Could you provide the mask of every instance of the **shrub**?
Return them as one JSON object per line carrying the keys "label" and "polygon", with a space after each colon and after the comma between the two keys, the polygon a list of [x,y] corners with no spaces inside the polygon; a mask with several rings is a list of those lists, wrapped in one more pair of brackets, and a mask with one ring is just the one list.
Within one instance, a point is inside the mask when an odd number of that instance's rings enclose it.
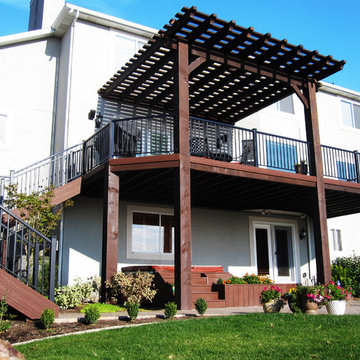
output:
{"label": "shrub", "polygon": [[0,334],[1,334],[5,332],[11,327],[11,322],[7,320],[8,316],[7,312],[8,310],[8,306],[6,302],[6,296],[4,296],[3,299],[0,299]]}
{"label": "shrub", "polygon": [[77,307],[83,302],[95,301],[98,299],[98,295],[100,286],[100,277],[95,276],[90,278],[85,282],[79,278],[75,279],[75,284],[70,286],[68,285],[56,288],[55,291],[55,301],[58,306],[65,309]]}
{"label": "shrub", "polygon": [[73,286],[66,285],[55,289],[55,303],[61,308],[66,309],[70,308],[74,308],[80,305],[81,303],[82,296],[80,291],[78,287],[73,285]]}
{"label": "shrub", "polygon": [[343,257],[335,259],[332,263],[332,279],[336,284],[339,280],[341,286],[350,289],[348,288],[352,287],[352,292],[355,297],[360,297],[360,256],[353,256],[351,257]]}
{"label": "shrub", "polygon": [[195,303],[195,308],[200,315],[203,315],[206,311],[208,306],[206,300],[202,298],[198,298]]}
{"label": "shrub", "polygon": [[287,301],[290,309],[293,313],[301,313],[302,311],[302,304],[301,295],[297,288],[298,287],[295,287],[291,289],[287,293],[283,294],[283,299]]}
{"label": "shrub", "polygon": [[270,278],[269,276],[264,276],[246,273],[244,276],[240,277],[233,276],[227,280],[223,281],[223,284],[272,284],[273,282]]}
{"label": "shrub", "polygon": [[222,278],[219,278],[217,281],[217,285],[222,285],[224,282]]}
{"label": "shrub", "polygon": [[55,318],[55,313],[53,309],[45,309],[42,313],[40,320],[40,326],[44,329],[48,329],[53,325]]}
{"label": "shrub", "polygon": [[113,276],[110,283],[107,284],[107,286],[110,291],[110,295],[115,298],[119,301],[121,296],[124,296],[125,301],[140,304],[142,300],[147,300],[152,301],[157,291],[152,288],[154,275],[149,273],[137,271],[136,273],[118,273]]}
{"label": "shrub", "polygon": [[164,309],[165,318],[171,319],[176,315],[177,311],[177,306],[175,302],[169,302],[165,304],[165,311]]}
{"label": "shrub", "polygon": [[100,312],[98,307],[94,306],[90,306],[85,309],[85,323],[88,324],[96,324],[98,320],[100,317]]}
{"label": "shrub", "polygon": [[125,305],[128,315],[130,319],[130,321],[132,321],[136,319],[138,315],[139,311],[139,303],[135,303],[131,301],[127,301],[124,305]]}

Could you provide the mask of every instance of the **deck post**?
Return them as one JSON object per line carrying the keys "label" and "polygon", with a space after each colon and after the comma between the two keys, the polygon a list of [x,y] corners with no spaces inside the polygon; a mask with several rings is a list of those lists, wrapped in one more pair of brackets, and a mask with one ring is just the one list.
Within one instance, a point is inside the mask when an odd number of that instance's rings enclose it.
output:
{"label": "deck post", "polygon": [[118,236],[119,202],[119,177],[110,170],[109,164],[105,169],[104,180],[104,191],[103,214],[102,258],[101,269],[101,297],[102,301],[106,301],[106,290],[105,285],[106,281],[110,281],[112,276],[117,273],[118,257]]}
{"label": "deck post", "polygon": [[318,117],[316,99],[316,84],[308,80],[304,93],[308,101],[309,106],[305,110],[305,118],[307,135],[307,139],[310,143],[311,150],[310,152],[311,156],[310,160],[312,165],[311,171],[311,175],[316,176],[316,190],[313,201],[313,209],[312,213],[314,221],[314,233],[317,269],[317,282],[326,283],[331,280],[331,267],[329,251],[326,202],[325,190],[323,174],[323,169],[321,148]]}
{"label": "deck post", "polygon": [[188,51],[188,45],[179,41],[178,45],[177,68],[177,91],[176,95],[177,102],[178,118],[175,122],[174,136],[175,150],[180,154],[179,167],[175,169],[174,190],[174,195],[175,235],[175,254],[174,258],[175,272],[175,291],[176,301],[179,309],[188,310],[192,308],[191,293],[191,196],[190,173],[189,140],[189,97],[188,80],[189,76]]}

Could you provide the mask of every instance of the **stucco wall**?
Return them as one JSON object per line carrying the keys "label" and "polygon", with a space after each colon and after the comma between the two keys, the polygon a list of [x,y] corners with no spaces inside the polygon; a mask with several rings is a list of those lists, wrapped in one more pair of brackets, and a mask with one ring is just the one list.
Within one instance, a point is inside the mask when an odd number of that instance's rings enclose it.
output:
{"label": "stucco wall", "polygon": [[53,123],[53,110],[55,83],[55,76],[59,55],[60,41],[54,37],[47,40],[35,41],[0,48],[0,77],[1,81],[0,92],[0,114],[7,115],[6,146],[0,148],[0,175],[8,175],[10,170],[17,170],[48,156],[50,152],[52,121]]}
{"label": "stucco wall", "polygon": [[[223,266],[224,270],[240,277],[247,272],[253,272],[251,265],[249,229],[249,216],[253,216],[254,214],[240,212],[193,208],[192,213],[192,264],[203,266]],[[87,198],[80,196],[75,198],[74,206],[65,209],[64,224],[63,260],[62,265],[63,269],[62,284],[72,283],[76,277],[87,278],[96,274],[100,274],[102,233],[102,199]],[[156,260],[128,259],[126,255],[127,237],[127,203],[120,201],[118,270],[125,266],[138,265],[160,265],[173,264],[173,260]],[[309,274],[307,240],[299,240],[299,264],[301,273]],[[306,228],[306,220],[295,217],[283,216],[282,219],[290,219],[295,221],[298,229]],[[149,205],[136,204],[148,209]],[[277,215],[276,219],[282,218]]]}

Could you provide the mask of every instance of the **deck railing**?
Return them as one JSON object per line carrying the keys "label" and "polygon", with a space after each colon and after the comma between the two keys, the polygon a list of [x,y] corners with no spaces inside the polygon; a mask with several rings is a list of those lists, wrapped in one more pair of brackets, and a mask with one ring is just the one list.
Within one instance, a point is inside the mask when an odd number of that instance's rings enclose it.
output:
{"label": "deck railing", "polygon": [[276,135],[260,132],[255,129],[247,129],[197,118],[190,118],[190,154],[194,156],[207,157],[218,160],[233,162],[239,162],[244,164],[294,172],[297,171],[307,175],[310,171],[309,150],[309,143],[305,141],[293,139]]}
{"label": "deck railing", "polygon": [[56,238],[49,239],[27,224],[21,219],[0,205],[0,267],[4,269],[9,273],[35,290],[48,297],[52,301],[54,301],[55,273],[56,249]]}
{"label": "deck railing", "polygon": [[328,146],[322,145],[322,149],[323,171],[324,176],[338,179],[350,182],[355,182],[360,183],[360,170],[359,165],[360,159],[358,151],[350,151]]}
{"label": "deck railing", "polygon": [[10,174],[10,184],[18,184],[18,191],[25,194],[38,193],[51,186],[59,187],[76,178],[82,174],[82,150],[81,143],[65,150],[17,171],[12,171]]}
{"label": "deck railing", "polygon": [[[0,205],[6,196],[6,186],[10,183],[17,183],[20,192],[29,194],[33,192],[39,192],[50,186],[58,187],[90,171],[110,158],[123,157],[148,156],[174,153],[174,115],[170,114],[113,120],[82,143],[74,146],[50,157],[18,171],[10,173],[10,177],[4,177],[0,179]],[[305,174],[311,174],[310,151],[309,142],[276,135],[207,120],[191,117],[189,124],[189,146],[191,155],[261,167]],[[342,180],[360,183],[360,153],[322,145],[324,176]]]}

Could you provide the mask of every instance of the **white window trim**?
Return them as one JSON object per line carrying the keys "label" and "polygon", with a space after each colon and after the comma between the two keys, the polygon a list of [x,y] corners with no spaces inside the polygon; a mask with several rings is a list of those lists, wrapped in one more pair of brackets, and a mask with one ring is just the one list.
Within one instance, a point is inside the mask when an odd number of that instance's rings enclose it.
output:
{"label": "white window trim", "polygon": [[353,115],[353,106],[354,104],[358,106],[360,106],[360,103],[350,99],[344,98],[340,98],[339,101],[339,111],[340,127],[345,130],[348,131],[358,133],[360,133],[360,129],[353,126],[351,126],[344,124],[344,121],[342,107],[342,102],[350,103],[352,106],[352,117]]}
{"label": "white window trim", "polygon": [[[275,226],[281,226],[290,227],[291,229],[293,252],[294,261],[295,277],[294,283],[301,283],[301,277],[300,256],[298,223],[296,220],[261,217],[256,217],[250,216],[249,220],[250,260],[251,272],[256,274],[257,272],[256,241],[255,231],[256,227],[269,229]],[[270,276],[272,280],[279,281],[275,278],[273,262],[272,249],[273,245],[268,247],[269,251],[269,258]],[[273,236],[272,232],[270,236]]]}
{"label": "white window trim", "polygon": [[[129,259],[152,260],[174,260],[174,253],[168,254],[164,253],[134,252],[132,250],[132,229],[133,213],[136,212],[165,215],[174,215],[173,209],[164,207],[156,207],[141,205],[127,205],[127,222],[126,245],[127,243],[126,258]],[[174,252],[174,247],[172,251]]]}

